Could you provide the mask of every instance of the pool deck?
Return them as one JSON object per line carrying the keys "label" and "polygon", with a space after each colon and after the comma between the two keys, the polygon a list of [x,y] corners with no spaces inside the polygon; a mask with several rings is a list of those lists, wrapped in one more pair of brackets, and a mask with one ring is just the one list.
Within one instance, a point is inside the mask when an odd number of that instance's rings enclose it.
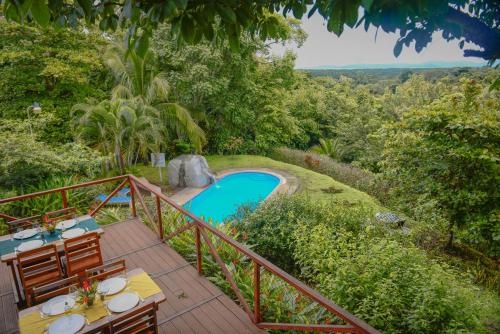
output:
{"label": "pool deck", "polygon": [[[266,168],[234,168],[221,171],[216,174],[217,179],[223,178],[225,176],[232,174],[244,172],[261,172],[273,175],[280,179],[280,183],[270,194],[266,199],[281,193],[293,194],[299,187],[299,182],[298,178],[288,173],[282,171]],[[211,185],[201,188],[197,188],[191,187],[183,188],[169,197],[179,205],[183,205],[197,195],[210,186]]]}

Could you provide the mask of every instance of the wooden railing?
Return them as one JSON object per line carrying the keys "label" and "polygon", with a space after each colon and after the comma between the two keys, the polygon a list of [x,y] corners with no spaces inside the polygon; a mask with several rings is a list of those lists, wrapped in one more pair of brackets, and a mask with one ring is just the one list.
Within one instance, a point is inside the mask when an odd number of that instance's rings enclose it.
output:
{"label": "wooden railing", "polygon": [[[131,203],[130,207],[132,216],[137,217],[136,199],[161,240],[168,240],[190,229],[194,229],[196,254],[197,261],[196,265],[198,273],[202,276],[202,241],[206,243],[211,254],[220,268],[243,309],[256,326],[263,329],[326,332],[361,333],[379,333],[377,330],[348,312],[316,291],[295,278],[242,244],[231,238],[213,226],[205,222],[189,212],[146,182],[141,180],[133,175],[124,175],[45,191],[4,199],[0,199],[0,204],[56,193],[60,193],[63,208],[67,207],[66,192],[70,190],[100,184],[122,180],[118,187],[113,190],[97,207],[90,211],[90,215],[94,216],[114,195],[126,185],[130,186]],[[341,319],[345,321],[346,325],[330,324],[311,324],[277,323],[263,321],[261,313],[261,269],[277,276],[299,292]],[[253,262],[253,310],[249,305],[213,244],[209,234],[223,241],[248,258]],[[165,236],[163,227],[161,202],[164,202],[190,219],[176,230]],[[149,192],[155,199],[156,217],[152,214],[140,190]],[[9,220],[15,219],[15,217],[0,213],[0,217]]]}

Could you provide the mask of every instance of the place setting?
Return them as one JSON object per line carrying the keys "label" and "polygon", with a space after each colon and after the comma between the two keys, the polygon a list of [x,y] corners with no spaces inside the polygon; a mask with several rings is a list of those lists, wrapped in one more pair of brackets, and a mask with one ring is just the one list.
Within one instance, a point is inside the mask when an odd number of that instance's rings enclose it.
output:
{"label": "place setting", "polygon": [[[14,247],[14,252],[23,252],[35,249],[44,245],[45,241],[41,237],[41,231],[40,227],[31,228],[22,230],[17,232],[12,235],[12,240],[26,240],[26,241],[21,242],[18,246]],[[32,240],[27,240],[33,238],[34,237],[36,238]]]}
{"label": "place setting", "polygon": [[[128,291],[130,290],[129,280],[123,276],[119,276],[115,277],[112,277],[102,281],[98,284],[97,291],[108,311],[112,313],[123,313],[137,306],[142,300],[142,299],[137,293]],[[106,297],[110,297],[110,301],[104,301]]]}

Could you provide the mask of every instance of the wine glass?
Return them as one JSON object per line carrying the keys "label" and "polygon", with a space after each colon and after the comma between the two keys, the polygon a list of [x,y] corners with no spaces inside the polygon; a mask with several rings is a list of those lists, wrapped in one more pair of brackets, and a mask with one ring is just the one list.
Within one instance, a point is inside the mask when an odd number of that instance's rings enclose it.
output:
{"label": "wine glass", "polygon": [[104,300],[109,291],[109,286],[104,285],[99,288],[99,294],[101,301],[105,301]]}

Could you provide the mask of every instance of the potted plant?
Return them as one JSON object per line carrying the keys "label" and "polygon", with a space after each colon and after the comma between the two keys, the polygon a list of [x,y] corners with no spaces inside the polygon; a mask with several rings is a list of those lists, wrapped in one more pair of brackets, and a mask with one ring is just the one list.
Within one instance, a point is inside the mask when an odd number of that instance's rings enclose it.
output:
{"label": "potted plant", "polygon": [[93,305],[96,296],[97,288],[97,282],[92,282],[86,279],[82,282],[82,286],[77,291],[77,302],[85,306],[85,307],[89,307]]}
{"label": "potted plant", "polygon": [[47,232],[51,235],[55,234],[56,230],[56,225],[53,221],[49,220],[47,215],[44,215],[43,218],[43,226]]}

